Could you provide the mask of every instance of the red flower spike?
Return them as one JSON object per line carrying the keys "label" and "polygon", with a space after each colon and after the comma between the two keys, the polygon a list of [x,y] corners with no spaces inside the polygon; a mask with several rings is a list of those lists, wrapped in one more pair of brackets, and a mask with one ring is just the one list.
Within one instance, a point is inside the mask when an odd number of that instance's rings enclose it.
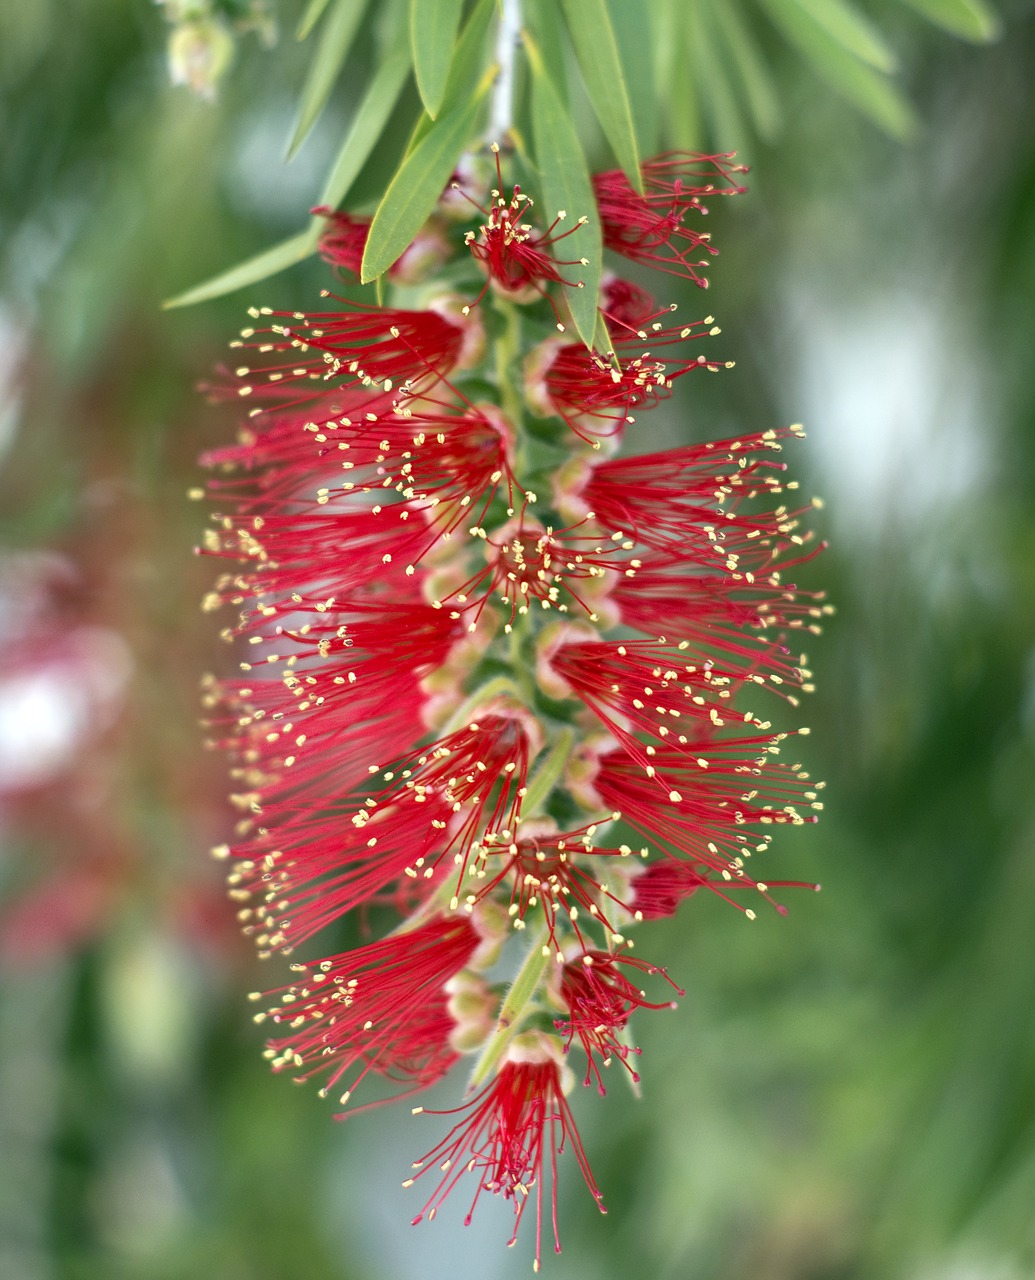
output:
{"label": "red flower spike", "polygon": [[569,1143],[589,1190],[602,1214],[606,1212],[562,1089],[561,1070],[546,1037],[526,1035],[515,1039],[495,1080],[465,1106],[449,1111],[424,1111],[429,1115],[463,1116],[442,1141],[413,1166],[417,1172],[402,1185],[409,1187],[436,1165],[443,1177],[413,1224],[432,1219],[464,1174],[474,1174],[478,1184],[464,1222],[469,1226],[480,1195],[484,1190],[512,1201],[516,1221],[508,1245],[514,1245],[526,1205],[534,1193],[537,1220],[534,1271],[540,1269],[544,1186],[548,1173],[550,1181],[550,1204],[555,1252],[561,1252],[557,1219],[557,1159]]}
{"label": "red flower spike", "polygon": [[470,307],[477,306],[490,284],[518,300],[526,300],[537,293],[546,298],[553,308],[559,331],[564,329],[555,306],[544,285],[551,282],[581,288],[581,282],[564,279],[558,267],[587,265],[586,258],[558,262],[547,250],[555,243],[576,231],[587,221],[585,216],[578,219],[574,226],[559,234],[553,233],[568,215],[561,210],[547,231],[538,234],[526,220],[534,202],[515,185],[509,202],[504,195],[498,148],[493,144],[499,186],[491,191],[492,203],[488,210],[471,201],[487,220],[478,230],[466,233],[465,242],[487,274],[486,285]]}
{"label": "red flower spike", "polygon": [[408,1096],[433,1084],[447,1072],[458,1056],[448,1044],[454,1023],[446,1011],[446,983],[468,964],[480,941],[478,932],[466,919],[438,919],[407,932],[395,934],[379,942],[314,963],[291,966],[300,976],[295,983],[260,997],[279,1001],[256,1021],[270,1020],[286,1032],[268,1042],[267,1052],[275,1071],[291,1070],[299,1082],[329,1071],[321,1096],[338,1087],[343,1077],[348,1076],[347,1087],[338,1102],[343,1106],[370,1071],[410,1086],[401,1096]]}
{"label": "red flower spike", "polygon": [[555,1027],[565,1038],[565,1053],[577,1036],[588,1058],[584,1085],[588,1086],[595,1077],[600,1095],[606,1094],[600,1067],[606,1068],[617,1058],[636,1083],[640,1078],[629,1060],[630,1053],[639,1055],[641,1050],[618,1039],[635,1009],[671,1009],[676,1007],[675,1001],[653,1002],[624,975],[619,966],[631,968],[645,974],[661,974],[679,996],[686,994],[670,980],[665,970],[621,952],[597,951],[586,952],[563,967],[560,984],[560,995],[568,1010],[568,1018],[555,1020]]}
{"label": "red flower spike", "polygon": [[690,153],[668,152],[641,165],[644,193],[635,192],[622,171],[610,171],[593,176],[593,184],[606,247],[629,259],[690,280],[705,288],[708,282],[697,270],[707,265],[707,257],[691,262],[692,256],[701,253],[712,257],[718,252],[710,245],[710,234],[683,225],[687,213],[708,214],[701,197],[741,194],[747,189],[734,179],[748,170],[743,166],[732,164],[733,154],[709,156]]}

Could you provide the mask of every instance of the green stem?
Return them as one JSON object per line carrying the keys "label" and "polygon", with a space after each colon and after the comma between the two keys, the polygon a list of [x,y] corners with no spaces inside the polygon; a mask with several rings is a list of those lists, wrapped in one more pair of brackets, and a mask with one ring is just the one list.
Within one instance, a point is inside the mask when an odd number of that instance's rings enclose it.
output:
{"label": "green stem", "polygon": [[468,1088],[472,1090],[483,1082],[497,1063],[508,1043],[516,1033],[538,988],[551,954],[547,945],[548,931],[544,924],[537,934],[514,980],[501,1008],[496,1028],[484,1047],[472,1072]]}
{"label": "green stem", "polygon": [[560,779],[574,743],[574,730],[569,726],[564,726],[561,730],[542,763],[533,775],[522,800],[521,816],[523,820],[535,816],[545,803],[550,793]]}

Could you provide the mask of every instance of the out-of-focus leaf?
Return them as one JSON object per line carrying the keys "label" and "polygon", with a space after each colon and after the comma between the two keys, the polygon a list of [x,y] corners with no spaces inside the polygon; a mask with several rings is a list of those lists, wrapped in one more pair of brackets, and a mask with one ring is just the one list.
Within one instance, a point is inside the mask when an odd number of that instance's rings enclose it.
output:
{"label": "out-of-focus leaf", "polygon": [[418,88],[427,113],[433,119],[437,117],[442,103],[464,0],[410,0],[409,27],[413,61]]}
{"label": "out-of-focus leaf", "polygon": [[[479,0],[469,16],[454,50],[440,109],[440,117],[468,99],[471,84],[476,83],[482,75],[485,37],[494,11],[495,0]],[[425,137],[434,123],[431,117],[425,112],[419,120],[408,145],[407,154],[411,153]]]}
{"label": "out-of-focus leaf", "polygon": [[697,150],[703,144],[699,104],[693,77],[688,68],[683,0],[657,0],[654,12],[654,73],[659,99],[667,104],[662,119],[663,146],[683,150]]}
{"label": "out-of-focus leaf", "polygon": [[983,0],[903,0],[910,6],[933,22],[955,35],[974,42],[987,42],[998,38],[1001,32],[1001,22],[995,10]]}
{"label": "out-of-focus leaf", "polygon": [[897,66],[896,56],[873,25],[845,0],[787,0],[799,7],[847,51],[868,64],[885,73],[891,73]]}
{"label": "out-of-focus leaf", "polygon": [[653,22],[651,4],[630,4],[625,0],[608,0],[608,6],[618,45],[627,75],[627,86],[640,154],[653,155],[658,149],[657,141],[659,102],[652,72],[653,38],[651,32]]}
{"label": "out-of-focus leaf", "polygon": [[375,146],[400,95],[410,68],[409,47],[404,41],[381,65],[369,85],[320,196],[319,204],[336,207],[345,197]]}
{"label": "out-of-focus leaf", "polygon": [[780,130],[781,118],[777,94],[764,59],[744,18],[737,0],[709,0],[709,5],[715,26],[729,51],[758,133],[764,138],[772,138]]}
{"label": "out-of-focus leaf", "polygon": [[527,15],[535,35],[536,44],[551,83],[562,101],[567,101],[567,78],[565,62],[566,39],[556,0],[532,0],[527,9]]}
{"label": "out-of-focus leaf", "polygon": [[191,305],[227,294],[265,279],[303,260],[315,251],[319,238],[319,224],[314,220],[310,227],[222,273],[165,302],[163,306],[167,309]]}
{"label": "out-of-focus leaf", "polygon": [[323,110],[346,59],[365,12],[367,0],[337,0],[326,22],[303,89],[297,124],[288,148],[289,159],[295,154]]}
{"label": "out-of-focus leaf", "polygon": [[327,7],[329,0],[311,0],[296,29],[296,37],[297,41],[303,41],[307,38]]}
{"label": "out-of-focus leaf", "polygon": [[695,81],[698,86],[703,110],[710,122],[712,134],[719,150],[736,150],[748,135],[726,65],[717,46],[714,16],[708,0],[702,0],[688,15],[689,47]]}
{"label": "out-of-focus leaf", "polygon": [[795,0],[762,0],[775,23],[829,85],[892,136],[903,139],[913,136],[917,127],[917,121],[911,105],[892,83],[871,67],[860,61],[807,14]]}
{"label": "out-of-focus leaf", "polygon": [[542,196],[550,214],[557,216],[563,211],[572,221],[584,216],[588,221],[564,243],[572,244],[574,254],[586,259],[586,265],[570,268],[582,282],[582,287],[567,288],[566,296],[578,333],[587,346],[593,346],[597,319],[599,287],[603,269],[602,233],[589,171],[577,134],[568,111],[547,75],[543,59],[535,43],[526,35],[525,41],[533,78],[531,107],[536,158],[542,184]]}
{"label": "out-of-focus leaf", "polygon": [[634,190],[642,192],[643,188],[633,112],[629,96],[627,79],[606,0],[561,0],[589,98],[605,135]]}
{"label": "out-of-focus leaf", "polygon": [[390,184],[373,218],[364,253],[360,279],[366,283],[380,276],[393,265],[412,241],[433,209],[473,131],[482,103],[496,70],[493,65],[466,101],[443,114],[432,124],[419,144],[406,158]]}

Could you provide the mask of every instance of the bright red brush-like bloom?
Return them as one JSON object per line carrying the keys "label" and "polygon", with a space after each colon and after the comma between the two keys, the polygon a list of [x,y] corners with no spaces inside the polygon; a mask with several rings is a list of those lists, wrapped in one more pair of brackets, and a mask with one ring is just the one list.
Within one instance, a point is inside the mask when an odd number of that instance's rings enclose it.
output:
{"label": "bright red brush-like bloom", "polygon": [[640,1078],[629,1061],[629,1054],[640,1055],[640,1049],[619,1039],[636,1008],[671,1009],[676,1007],[675,1001],[653,1002],[623,973],[622,967],[650,975],[661,973],[680,996],[686,993],[669,980],[665,971],[622,952],[590,951],[565,964],[560,978],[560,996],[568,1011],[568,1018],[555,1021],[557,1028],[565,1038],[565,1052],[577,1038],[587,1056],[585,1086],[595,1078],[600,1095],[606,1094],[600,1067],[606,1068],[617,1058],[636,1083]]}
{"label": "bright red brush-like bloom", "polygon": [[[545,232],[536,232],[527,219],[534,203],[516,184],[509,200],[504,196],[498,149],[495,148],[498,185],[491,193],[492,202],[488,210],[475,203],[474,207],[487,219],[476,231],[466,232],[465,242],[486,273],[486,285],[471,306],[480,302],[490,283],[506,294],[525,301],[537,295],[545,297],[557,311],[545,287],[546,283],[573,284],[561,274],[559,268],[585,265],[585,259],[558,262],[548,250],[558,241],[569,235],[585,222],[585,216],[565,232],[554,234],[555,230],[565,219],[566,213],[562,210]],[[564,325],[558,321],[558,328],[563,330]]]}
{"label": "bright red brush-like bloom", "polygon": [[[609,360],[578,343],[561,343],[552,339],[532,354],[526,366],[527,391],[532,404],[546,414],[558,415],[583,439],[614,436],[635,420],[632,413],[642,408],[650,408],[671,395],[674,381],[695,369],[717,370],[727,364],[701,355],[690,361],[675,360],[657,354],[657,349],[719,333],[710,317],[690,325],[665,329],[659,323],[634,331],[612,319],[613,332],[623,331],[614,341],[615,358]],[[649,343],[652,350],[644,350],[645,343]]]}
{"label": "bright red brush-like bloom", "polygon": [[465,919],[438,919],[408,932],[396,934],[380,942],[310,964],[292,965],[301,976],[293,985],[254,998],[276,999],[278,1003],[256,1018],[288,1029],[268,1043],[267,1053],[276,1071],[291,1070],[299,1081],[330,1072],[321,1093],[337,1090],[346,1075],[349,1084],[338,1100],[343,1106],[371,1070],[410,1086],[402,1097],[428,1087],[446,1073],[457,1057],[448,1040],[454,1024],[447,1011],[446,983],[468,963],[480,941],[478,931]]}
{"label": "bright red brush-like bloom", "polygon": [[[585,1054],[583,1079],[603,1092],[603,1072],[615,1059],[637,1080],[629,1020],[638,1009],[665,1009],[636,984],[664,972],[632,955],[634,927],[675,911],[702,889],[753,919],[750,897],[799,882],[769,880],[762,868],[773,830],[816,820],[821,785],[782,755],[796,735],[769,720],[813,687],[794,635],[815,630],[829,606],[793,581],[818,551],[781,455],[798,427],[638,456],[615,456],[638,413],[669,397],[684,374],[725,365],[686,346],[719,332],[711,317],[681,326],[641,288],[607,274],[597,301],[614,353],[556,338],[570,264],[554,257],[561,216],[539,233],[518,185],[507,198],[497,151],[496,183],[448,272],[453,295],[408,289],[409,309],[344,303],[318,314],[253,312],[270,323],[242,334],[237,391],[249,411],[236,444],[206,453],[217,512],[203,552],[230,561],[204,605],[234,611],[223,636],[246,646],[239,676],[207,682],[210,738],[230,756],[239,822],[220,850],[241,923],[264,957],[302,954],[322,932],[357,917],[366,937],[393,911],[391,931],[352,951],[294,965],[296,980],[268,994],[273,1068],[323,1080],[345,1100],[372,1073],[405,1095],[429,1087],[464,1055],[474,1055],[468,1104],[449,1112],[454,1127],[414,1168],[436,1184],[418,1220],[433,1217],[457,1183],[475,1177],[469,1216],[485,1190],[512,1200],[516,1234],[529,1198],[536,1201],[538,1267],[546,1195],[556,1244],[557,1159],[569,1144],[596,1203],[601,1201],[564,1095],[574,1081],[567,1058]],[[595,179],[606,243],[618,252],[701,281],[691,254],[714,250],[684,219],[704,212],[703,197],[737,191],[730,157],[668,156],[647,163],[642,196],[614,173]],[[344,270],[358,268],[369,229],[364,219],[329,213],[322,253]],[[528,946],[509,985],[494,972],[515,934]],[[491,314],[471,313],[492,287]]]}
{"label": "bright red brush-like bloom", "polygon": [[701,252],[712,257],[717,252],[710,243],[710,235],[683,224],[688,214],[705,215],[709,211],[701,199],[743,193],[746,188],[735,179],[746,172],[746,167],[734,164],[732,154],[708,156],[691,153],[669,152],[642,163],[641,170],[644,193],[635,192],[622,171],[609,171],[594,176],[593,183],[606,247],[629,259],[694,281],[702,288],[709,282],[698,272],[707,265],[707,257],[692,262],[690,257]]}
{"label": "bright red brush-like bloom", "polygon": [[562,1070],[545,1037],[526,1035],[513,1040],[505,1062],[495,1080],[465,1106],[453,1112],[425,1111],[429,1115],[464,1115],[442,1141],[413,1166],[418,1171],[402,1185],[410,1186],[436,1166],[443,1176],[414,1223],[433,1219],[450,1192],[468,1174],[474,1174],[478,1182],[464,1222],[469,1223],[483,1190],[512,1200],[515,1217],[514,1231],[508,1243],[514,1244],[528,1200],[535,1199],[537,1224],[534,1269],[540,1268],[544,1187],[549,1175],[551,1219],[556,1252],[561,1252],[556,1213],[557,1185],[557,1160],[569,1143],[588,1187],[601,1212],[606,1212],[565,1097],[561,1079]]}

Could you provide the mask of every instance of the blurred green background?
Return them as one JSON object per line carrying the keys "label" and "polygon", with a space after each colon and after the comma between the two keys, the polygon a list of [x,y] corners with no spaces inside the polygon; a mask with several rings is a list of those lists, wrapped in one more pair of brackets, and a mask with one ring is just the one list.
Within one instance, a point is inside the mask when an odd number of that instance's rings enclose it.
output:
{"label": "blurred green background", "polygon": [[[809,767],[829,782],[823,823],[778,839],[773,872],[824,883],[750,926],[718,901],[690,900],[676,919],[650,925],[649,950],[688,991],[677,1013],[639,1019],[645,1098],[578,1090],[575,1111],[610,1214],[601,1220],[570,1168],[562,1190],[562,1259],[544,1264],[567,1278],[695,1280],[1016,1280],[1035,1276],[1035,194],[1035,4],[1003,0],[1004,36],[983,47],[958,43],[897,3],[868,4],[902,58],[898,80],[922,122],[911,144],[890,140],[829,91],[762,22],[758,27],[784,123],[775,137],[731,136],[737,112],[707,112],[701,136],[751,163],[750,194],[713,211],[711,231],[721,250],[707,298],[735,370],[680,390],[666,414],[641,429],[668,444],[805,421],[810,437],[791,460],[805,490],[822,494],[829,551],[806,572],[839,611],[810,653],[820,689],[807,707]],[[244,34],[215,103],[168,84],[163,13],[145,0],[1,0],[0,34],[0,1277],[9,1280],[397,1280],[526,1275],[532,1249],[504,1250],[510,1207],[485,1202],[466,1231],[459,1200],[431,1226],[408,1227],[416,1206],[398,1186],[428,1136],[403,1106],[335,1124],[315,1093],[268,1075],[243,993],[264,984],[205,853],[228,829],[223,762],[201,750],[197,681],[233,660],[197,607],[211,570],[192,556],[203,516],[187,499],[199,450],[231,437],[233,423],[196,392],[253,303],[304,308],[326,281],[318,262],[194,309],[162,312],[162,300],[300,229],[357,98],[349,73],[293,164],[281,162],[307,60],[292,34],[302,5],[281,0],[279,45]],[[393,157],[378,154],[360,178],[358,199],[374,199]]]}

